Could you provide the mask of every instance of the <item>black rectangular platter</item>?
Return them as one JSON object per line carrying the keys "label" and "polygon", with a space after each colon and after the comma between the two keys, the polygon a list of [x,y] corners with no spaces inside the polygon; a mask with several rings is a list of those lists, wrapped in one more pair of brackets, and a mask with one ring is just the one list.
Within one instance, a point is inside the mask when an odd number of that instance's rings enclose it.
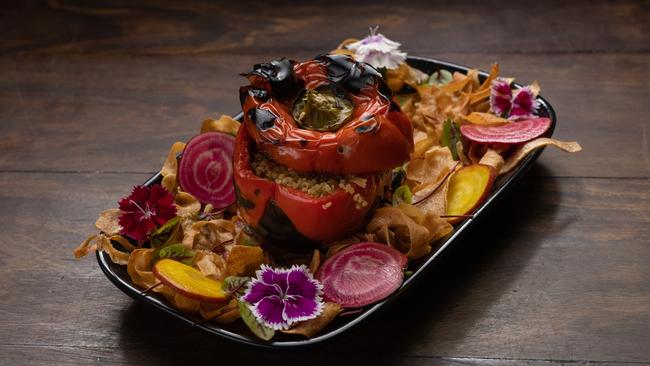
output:
{"label": "black rectangular platter", "polygon": [[[125,266],[113,264],[107,254],[100,252],[96,254],[99,265],[110,281],[128,295],[187,324],[203,331],[208,335],[214,335],[235,342],[266,349],[292,349],[312,346],[333,338],[360,324],[377,312],[400,298],[403,293],[417,281],[440,259],[442,254],[461,239],[462,235],[486,214],[487,209],[516,185],[518,180],[526,173],[544,149],[538,149],[524,159],[515,170],[498,178],[494,183],[490,197],[474,212],[474,217],[465,220],[456,226],[451,234],[435,243],[431,253],[422,259],[409,263],[409,270],[414,273],[404,281],[400,288],[384,300],[368,307],[362,312],[356,315],[337,318],[316,336],[308,339],[295,335],[276,334],[273,340],[268,342],[256,338],[241,321],[226,325],[208,323],[199,325],[200,318],[185,314],[175,309],[161,296],[154,294],[141,294],[141,290],[132,283]],[[466,73],[469,68],[452,63],[417,57],[409,57],[407,61],[412,66],[428,73],[441,69]],[[541,96],[537,98],[540,102],[539,116],[551,118],[552,124],[545,137],[551,137],[556,123],[556,115],[550,104]],[[161,176],[156,174],[144,183],[148,185],[160,182]],[[487,73],[479,72],[481,81],[487,77]],[[236,118],[241,118],[241,113]]]}

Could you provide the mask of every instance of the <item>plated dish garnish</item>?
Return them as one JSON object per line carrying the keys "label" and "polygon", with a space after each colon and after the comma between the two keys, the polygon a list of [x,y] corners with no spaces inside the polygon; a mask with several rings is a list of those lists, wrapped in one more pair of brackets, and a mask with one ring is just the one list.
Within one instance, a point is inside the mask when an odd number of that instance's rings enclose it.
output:
{"label": "plated dish garnish", "polygon": [[91,236],[73,251],[78,258],[95,251],[103,252],[115,264],[125,266],[131,284],[141,290],[141,296],[162,297],[170,306],[197,319],[196,323],[225,325],[239,322],[264,343],[280,337],[314,338],[339,317],[362,313],[398,290],[415,267],[430,255],[437,242],[446,238],[490,198],[496,181],[519,166],[530,153],[549,144],[570,152],[580,151],[580,144],[547,138],[554,121],[541,111],[538,83],[521,87],[500,76],[498,64],[482,77],[476,69],[462,73],[446,67],[425,71],[409,65],[399,45],[374,30],[363,40],[345,40],[337,49],[313,59],[300,62],[282,59],[256,65],[243,75],[248,81],[239,91],[243,114],[240,121],[227,116],[203,121],[198,136],[172,145],[156,183],[137,186],[112,209],[102,212],[95,225],[100,232]]}

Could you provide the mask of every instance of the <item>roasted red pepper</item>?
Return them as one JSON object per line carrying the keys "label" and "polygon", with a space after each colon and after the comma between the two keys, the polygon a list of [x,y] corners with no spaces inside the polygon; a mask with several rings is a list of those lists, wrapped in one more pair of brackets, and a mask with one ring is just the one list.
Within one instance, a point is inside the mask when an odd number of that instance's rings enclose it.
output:
{"label": "roasted red pepper", "polygon": [[383,195],[386,180],[383,175],[375,175],[364,177],[366,181],[365,188],[351,183],[354,189],[368,204],[364,207],[359,207],[352,194],[340,189],[329,195],[322,197],[314,197],[302,191],[284,186],[272,181],[256,176],[251,167],[251,157],[256,148],[246,128],[240,128],[236,139],[233,162],[234,166],[234,179],[238,198],[239,214],[259,235],[273,242],[297,246],[307,243],[326,243],[343,238],[356,232],[365,224],[366,218],[377,198]]}
{"label": "roasted red pepper", "polygon": [[[408,119],[391,100],[391,92],[378,72],[369,65],[354,61],[351,57],[326,55],[300,64],[284,59],[254,66],[254,71],[245,75],[252,84],[239,89],[244,119],[237,136],[234,154],[234,178],[241,217],[261,236],[267,241],[293,249],[311,248],[302,243],[322,244],[342,239],[361,230],[372,209],[383,195],[391,170],[407,161],[413,149],[412,127]],[[257,152],[276,163],[299,172],[356,176],[325,197],[316,197],[304,192],[255,175],[251,166],[251,159]]]}
{"label": "roasted red pepper", "polygon": [[[391,93],[378,72],[367,64],[358,63],[348,56],[327,56],[295,65],[287,59],[254,66],[254,71],[246,75],[251,82],[250,86],[241,87],[240,94],[244,116],[244,126],[255,141],[259,150],[275,161],[301,172],[319,171],[335,174],[376,174],[393,168],[406,162],[413,149],[412,127],[408,119],[391,100]],[[331,88],[331,93],[338,94],[353,104],[351,114],[342,125],[334,130],[318,130],[305,128],[296,121],[294,107],[302,92],[322,89]]]}

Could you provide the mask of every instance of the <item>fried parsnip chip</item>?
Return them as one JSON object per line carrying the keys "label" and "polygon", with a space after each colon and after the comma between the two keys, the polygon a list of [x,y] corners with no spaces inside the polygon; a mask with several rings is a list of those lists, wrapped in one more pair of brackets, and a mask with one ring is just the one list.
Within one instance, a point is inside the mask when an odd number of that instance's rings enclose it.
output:
{"label": "fried parsnip chip", "polygon": [[102,234],[98,235],[96,243],[97,243],[96,250],[106,252],[109,256],[112,262],[116,264],[123,265],[127,265],[130,254],[125,252],[120,251],[115,248],[109,238]]}
{"label": "fried parsnip chip", "polygon": [[485,165],[493,167],[495,172],[499,173],[504,165],[504,159],[499,153],[492,149],[488,149],[487,151],[480,160],[479,163]]}
{"label": "fried parsnip chip", "polygon": [[473,112],[468,115],[462,117],[464,120],[473,124],[480,125],[495,126],[502,125],[510,123],[507,119],[499,117],[495,115],[490,113]]}
{"label": "fried parsnip chip", "polygon": [[218,245],[233,241],[235,234],[235,225],[230,221],[222,219],[214,219],[216,220],[204,221],[190,222],[184,226],[184,233],[182,243],[188,248],[195,250],[201,249],[208,250],[212,250]]}
{"label": "fried parsnip chip", "polygon": [[260,267],[263,261],[263,251],[261,247],[257,246],[251,246],[233,245],[230,249],[227,256],[226,265],[227,276],[252,276],[256,270]]}
{"label": "fried parsnip chip", "polygon": [[232,135],[236,135],[241,123],[229,116],[224,114],[217,120],[212,119],[208,118],[203,121],[201,126],[200,133],[211,132],[221,132],[226,133]]}
{"label": "fried parsnip chip", "polygon": [[99,234],[95,234],[88,237],[77,247],[73,251],[74,256],[78,259],[87,255],[95,251],[97,247],[96,240]]}
{"label": "fried parsnip chip", "polygon": [[414,194],[412,200],[414,205],[429,213],[440,216],[446,214],[447,204],[447,195],[449,183],[448,174],[447,177],[441,182],[437,184],[432,184]]}
{"label": "fried parsnip chip", "polygon": [[294,326],[287,330],[282,330],[281,332],[289,334],[298,334],[309,338],[316,334],[323,329],[341,313],[342,309],[340,305],[335,303],[325,302],[322,313],[316,318],[300,322]]}
{"label": "fried parsnip chip", "polygon": [[175,203],[178,216],[190,216],[198,214],[201,210],[201,204],[195,197],[190,194],[186,192],[179,191],[175,197]]}
{"label": "fried parsnip chip", "polygon": [[129,257],[129,253],[123,252],[116,249],[111,242],[111,240],[104,234],[100,233],[100,234],[91,235],[72,251],[76,258],[79,258],[87,255],[90,253],[97,251],[103,251],[107,253],[113,263],[121,265],[126,265]]}
{"label": "fried parsnip chip", "polygon": [[136,249],[137,249],[128,239],[120,235],[113,235],[109,237],[109,240],[114,241],[118,243],[125,249],[130,252],[131,252]]}
{"label": "fried parsnip chip", "polygon": [[115,235],[119,234],[122,229],[119,223],[119,217],[122,211],[117,208],[113,208],[101,212],[99,217],[95,223],[95,227],[99,230],[107,235]]}
{"label": "fried parsnip chip", "polygon": [[178,164],[177,158],[178,154],[182,152],[186,144],[182,142],[175,142],[172,146],[164,163],[160,171],[163,178],[162,184],[164,188],[173,193],[175,192],[177,187],[178,187],[176,179]]}
{"label": "fried parsnip chip", "polygon": [[410,205],[402,203],[397,207],[384,207],[377,209],[367,228],[367,231],[377,233],[377,237],[382,241],[392,246],[401,251],[406,252],[406,256],[410,259],[417,259],[429,253],[431,249],[431,243],[439,238],[448,234],[452,229],[451,225],[444,220],[429,212],[424,212],[420,208]]}
{"label": "fried parsnip chip", "polygon": [[488,149],[487,145],[475,143],[471,143],[470,146],[468,150],[468,154],[467,155],[469,159],[473,164],[477,164],[482,158],[484,156]]}
{"label": "fried parsnip chip", "polygon": [[201,273],[210,278],[218,281],[222,281],[225,277],[225,270],[226,264],[222,256],[207,250],[197,250],[195,255],[193,267],[197,268]]}
{"label": "fried parsnip chip", "polygon": [[140,288],[145,289],[153,286],[159,282],[153,274],[151,270],[153,263],[154,253],[154,249],[147,248],[149,249],[137,249],[132,252],[127,263],[127,270],[132,282]]}
{"label": "fried parsnip chip", "polygon": [[505,161],[505,163],[499,173],[500,174],[504,174],[515,168],[528,154],[537,149],[549,145],[554,146],[566,152],[578,152],[582,150],[582,148],[580,144],[574,141],[568,142],[547,138],[537,138],[517,147]]}
{"label": "fried parsnip chip", "polygon": [[491,85],[492,81],[498,77],[499,73],[499,67],[498,63],[493,63],[495,64],[492,64],[489,76],[486,79],[481,85],[478,90],[480,91],[483,90],[489,90]]}
{"label": "fried parsnip chip", "polygon": [[411,159],[406,168],[406,177],[412,187],[414,193],[428,185],[436,184],[457,164],[453,159],[450,149],[446,147],[434,146],[420,158]]}

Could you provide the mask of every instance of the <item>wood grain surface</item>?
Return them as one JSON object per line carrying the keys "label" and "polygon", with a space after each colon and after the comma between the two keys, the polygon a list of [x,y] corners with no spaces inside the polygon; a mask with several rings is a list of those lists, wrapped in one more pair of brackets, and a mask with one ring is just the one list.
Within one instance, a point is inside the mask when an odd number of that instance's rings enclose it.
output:
{"label": "wood grain surface", "polygon": [[[511,3],[454,1],[412,3],[319,1],[306,3],[220,2],[25,1],[2,5],[0,24],[0,233],[0,365],[172,365],[176,364],[289,365],[375,364],[382,365],[650,365],[650,86],[650,4],[646,1],[524,1]],[[283,56],[302,60],[335,47],[343,38],[364,36],[368,25],[379,24],[383,33],[403,43],[406,52],[486,69],[497,60],[505,73],[524,83],[537,80],[559,116],[556,138],[580,141],[585,151],[570,155],[547,149],[532,170],[508,196],[396,304],[350,332],[312,350],[291,352],[264,352],[232,344],[187,327],[127,297],[104,277],[93,258],[74,260],[70,250],[93,231],[94,217],[159,168],[170,144],[196,134],[201,119],[239,110],[237,89],[244,80],[237,75],[256,63]]]}

